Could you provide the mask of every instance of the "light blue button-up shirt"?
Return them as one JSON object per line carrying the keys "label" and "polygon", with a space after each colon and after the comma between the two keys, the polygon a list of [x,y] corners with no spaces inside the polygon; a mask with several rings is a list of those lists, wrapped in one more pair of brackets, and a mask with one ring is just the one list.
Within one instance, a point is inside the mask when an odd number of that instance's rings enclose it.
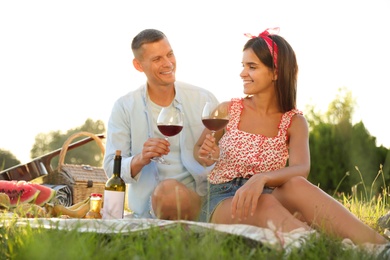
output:
{"label": "light blue button-up shirt", "polygon": [[[122,158],[121,177],[128,184],[128,203],[129,207],[137,216],[144,217],[150,217],[149,212],[149,199],[151,194],[159,180],[159,173],[155,162],[152,162],[145,166],[135,179],[131,177],[131,171],[130,164],[134,156],[141,153],[144,144],[148,138],[153,137],[153,123],[151,108],[147,101],[147,89],[146,84],[135,90],[121,97],[115,102],[109,119],[107,128],[106,149],[104,160],[104,168],[108,177],[112,176],[115,151],[120,149],[122,153]],[[196,192],[201,196],[206,195],[207,189],[207,174],[212,166],[206,169],[196,161],[193,156],[194,145],[200,136],[204,128],[201,119],[202,110],[205,102],[210,101],[218,104],[217,98],[210,91],[182,82],[176,82],[175,87],[176,95],[173,104],[184,113],[184,123],[183,130],[179,133],[180,139],[180,152],[181,160],[184,166],[194,178]]]}

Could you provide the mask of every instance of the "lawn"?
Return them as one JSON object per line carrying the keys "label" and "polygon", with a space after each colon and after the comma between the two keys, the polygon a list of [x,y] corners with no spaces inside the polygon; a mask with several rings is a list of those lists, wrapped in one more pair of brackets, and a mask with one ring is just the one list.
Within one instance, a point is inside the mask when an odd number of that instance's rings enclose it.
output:
{"label": "lawn", "polygon": [[[328,237],[320,233],[303,240],[300,247],[289,247],[271,246],[258,240],[249,238],[245,236],[222,232],[212,229],[195,229],[182,222],[175,222],[171,225],[163,226],[151,226],[145,229],[132,232],[102,232],[80,231],[80,227],[76,225],[65,230],[59,225],[53,225],[50,229],[43,225],[34,225],[34,219],[29,222],[24,222],[15,217],[10,218],[0,217],[0,236],[1,240],[0,253],[0,259],[105,259],[134,259],[138,260],[149,259],[232,259],[236,260],[247,259],[376,259],[366,251],[355,247],[345,247],[339,239]],[[343,204],[354,214],[364,222],[383,234],[384,230],[377,224],[377,220],[388,212],[387,197],[387,185],[382,194],[373,195],[364,187],[358,192],[358,187],[352,187],[352,195],[336,194],[332,195]],[[94,220],[81,220],[85,221],[96,221]]]}

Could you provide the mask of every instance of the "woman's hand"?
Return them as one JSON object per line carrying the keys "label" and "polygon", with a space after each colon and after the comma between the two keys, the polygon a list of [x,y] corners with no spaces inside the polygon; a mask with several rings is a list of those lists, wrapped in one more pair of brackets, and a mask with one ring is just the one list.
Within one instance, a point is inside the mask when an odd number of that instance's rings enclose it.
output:
{"label": "woman's hand", "polygon": [[216,144],[216,139],[211,134],[207,134],[202,145],[200,147],[198,153],[199,158],[206,159],[209,161],[213,161],[213,162],[215,161],[211,159],[207,159],[210,157],[215,158],[219,158],[219,148]]}
{"label": "woman's hand", "polygon": [[265,184],[266,184],[264,176],[261,174],[255,174],[240,188],[237,191],[232,201],[231,208],[231,213],[233,219],[237,217],[239,221],[244,220],[249,216],[253,216],[257,207],[258,201],[263,191]]}
{"label": "woman's hand", "polygon": [[216,132],[214,136],[212,135],[210,130],[206,129],[205,128],[201,135],[194,147],[193,155],[194,155],[195,160],[197,160],[200,164],[205,166],[209,166],[215,163],[214,159],[218,159],[220,155],[220,149],[218,145],[217,146],[218,141],[223,137],[224,131],[223,130]]}

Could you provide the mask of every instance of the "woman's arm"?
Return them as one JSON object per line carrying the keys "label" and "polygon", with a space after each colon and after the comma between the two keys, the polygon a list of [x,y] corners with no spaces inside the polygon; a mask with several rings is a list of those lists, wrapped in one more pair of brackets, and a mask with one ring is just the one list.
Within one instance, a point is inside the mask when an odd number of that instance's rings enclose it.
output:
{"label": "woman's arm", "polygon": [[300,115],[295,115],[292,119],[291,125],[288,130],[289,150],[289,157],[288,166],[279,170],[260,174],[265,176],[265,185],[270,187],[274,187],[281,186],[291,178],[295,176],[301,176],[307,178],[310,170],[310,162],[309,139],[309,134],[308,125],[306,120],[304,116]]}

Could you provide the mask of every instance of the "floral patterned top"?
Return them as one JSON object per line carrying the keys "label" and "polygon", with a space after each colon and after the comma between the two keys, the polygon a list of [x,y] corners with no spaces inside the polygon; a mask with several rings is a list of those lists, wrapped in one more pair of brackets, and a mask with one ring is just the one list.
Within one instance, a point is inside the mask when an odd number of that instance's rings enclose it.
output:
{"label": "floral patterned top", "polygon": [[291,123],[292,116],[303,113],[295,108],[283,114],[280,122],[277,136],[273,137],[267,137],[260,134],[254,134],[245,132],[238,129],[241,113],[243,109],[243,98],[232,98],[229,112],[230,116],[230,120],[226,128],[226,132],[221,139],[219,143],[221,151],[220,158],[211,172],[208,177],[210,183],[217,184],[228,182],[235,178],[241,177],[248,178],[257,173],[267,172],[276,170],[285,167],[289,156],[287,141],[288,140],[287,131]]}

